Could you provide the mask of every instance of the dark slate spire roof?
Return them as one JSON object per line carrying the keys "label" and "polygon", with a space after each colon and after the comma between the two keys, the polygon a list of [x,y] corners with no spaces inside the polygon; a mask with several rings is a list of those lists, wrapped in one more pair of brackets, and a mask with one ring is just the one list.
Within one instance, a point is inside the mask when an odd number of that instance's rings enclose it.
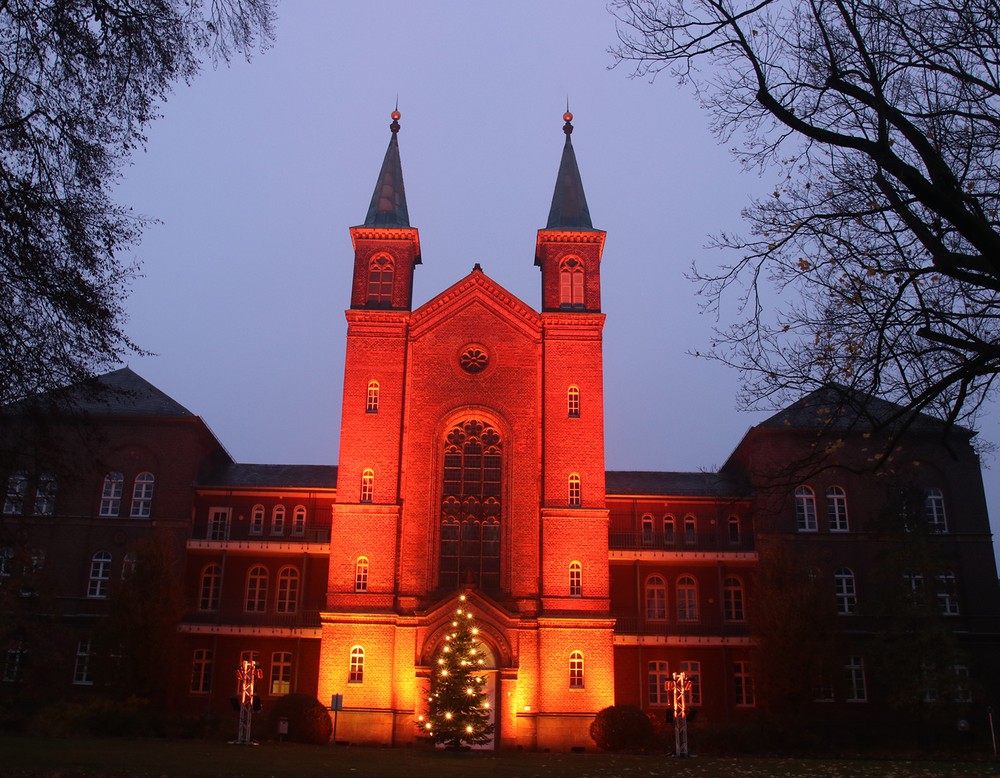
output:
{"label": "dark slate spire roof", "polygon": [[573,115],[567,110],[564,116],[564,130],[566,138],[546,229],[553,230],[594,231],[574,150],[571,141]]}
{"label": "dark slate spire roof", "polygon": [[392,133],[363,227],[410,228],[409,223],[397,136],[400,126],[398,121],[400,114],[398,110],[393,110],[390,128]]}

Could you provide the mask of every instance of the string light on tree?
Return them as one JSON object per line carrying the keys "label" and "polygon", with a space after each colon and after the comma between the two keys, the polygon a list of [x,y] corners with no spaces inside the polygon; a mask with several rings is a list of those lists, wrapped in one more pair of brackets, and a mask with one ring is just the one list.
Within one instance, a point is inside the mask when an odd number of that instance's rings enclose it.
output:
{"label": "string light on tree", "polygon": [[487,679],[483,671],[485,663],[484,652],[478,640],[473,614],[464,605],[466,599],[463,595],[443,644],[434,662],[437,669],[431,676],[430,692],[427,701],[427,714],[418,717],[417,726],[421,733],[450,748],[460,748],[467,745],[488,743],[491,739],[495,727],[490,721],[490,705],[486,688]]}

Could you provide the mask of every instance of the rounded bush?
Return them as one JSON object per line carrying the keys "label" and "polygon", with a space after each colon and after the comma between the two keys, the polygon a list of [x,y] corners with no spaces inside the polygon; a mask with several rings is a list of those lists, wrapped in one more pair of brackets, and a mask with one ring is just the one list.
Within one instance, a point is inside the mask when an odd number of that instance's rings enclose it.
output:
{"label": "rounded bush", "polygon": [[284,738],[293,742],[321,745],[329,744],[332,733],[332,723],[328,711],[315,697],[305,694],[291,694],[279,698],[269,706],[267,713],[267,736],[278,738],[280,719],[288,719],[288,731]]}
{"label": "rounded bush", "polygon": [[600,750],[607,751],[637,750],[647,747],[652,741],[654,734],[654,727],[648,716],[639,707],[630,705],[618,705],[605,708],[599,712],[590,726],[590,735]]}

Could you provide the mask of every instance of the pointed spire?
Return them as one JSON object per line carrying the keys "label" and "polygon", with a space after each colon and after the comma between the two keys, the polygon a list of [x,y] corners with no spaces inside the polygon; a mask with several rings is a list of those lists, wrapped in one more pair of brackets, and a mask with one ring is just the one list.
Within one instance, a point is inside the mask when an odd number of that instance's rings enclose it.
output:
{"label": "pointed spire", "polygon": [[392,133],[379,176],[363,226],[370,227],[409,228],[408,212],[406,202],[397,136],[400,126],[398,119],[402,116],[396,108],[391,115],[393,120],[389,127]]}
{"label": "pointed spire", "polygon": [[593,227],[573,147],[571,141],[573,115],[569,112],[567,99],[567,110],[563,116],[566,139],[552,201],[546,229],[556,230],[593,231]]}

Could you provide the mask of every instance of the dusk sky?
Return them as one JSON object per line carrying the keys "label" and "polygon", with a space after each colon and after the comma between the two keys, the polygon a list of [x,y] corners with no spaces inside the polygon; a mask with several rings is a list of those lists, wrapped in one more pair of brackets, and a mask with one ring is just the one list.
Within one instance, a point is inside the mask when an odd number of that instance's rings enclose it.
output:
{"label": "dusk sky", "polygon": [[[179,86],[118,189],[121,201],[162,223],[150,227],[134,253],[144,269],[130,296],[128,332],[154,356],[130,359],[130,367],[205,420],[238,462],[332,464],[337,462],[346,323],[353,259],[349,228],[363,222],[390,134],[388,127],[396,99],[402,115],[399,141],[411,224],[420,231],[423,262],[414,275],[414,308],[468,274],[476,262],[499,284],[537,310],[541,275],[533,263],[536,231],[545,225],[563,144],[562,119],[567,100],[575,118],[573,140],[594,225],[608,232],[602,269],[606,406],[606,462],[609,469],[698,471],[720,467],[748,428],[767,416],[736,411],[738,373],[687,354],[707,347],[715,319],[700,312],[697,286],[684,277],[693,263],[712,268],[726,256],[705,247],[711,233],[743,229],[739,210],[768,183],[741,171],[726,147],[718,144],[690,91],[665,75],[652,84],[613,66],[614,21],[602,0],[507,0],[503,3],[287,0],[279,6],[275,46],[253,60],[205,70],[190,86]],[[984,471],[995,535],[1000,515],[1000,487],[995,456]],[[995,411],[981,426],[984,439],[1000,443],[1000,422]]]}

